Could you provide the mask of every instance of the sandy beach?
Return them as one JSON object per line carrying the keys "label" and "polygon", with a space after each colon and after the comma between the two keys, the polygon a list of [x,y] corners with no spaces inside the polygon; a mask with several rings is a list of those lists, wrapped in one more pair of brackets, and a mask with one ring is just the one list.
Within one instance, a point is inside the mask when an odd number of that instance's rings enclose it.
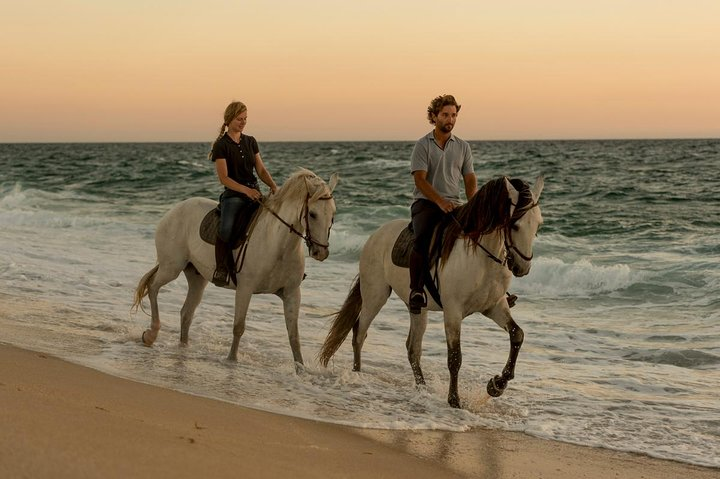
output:
{"label": "sandy beach", "polygon": [[479,430],[461,433],[437,431],[385,431],[357,429],[263,412],[114,377],[43,354],[0,344],[0,423],[0,477],[14,478],[221,477],[273,478],[277,477],[390,478],[460,477],[501,478],[719,478],[719,470],[699,467],[636,455],[542,440],[519,433]]}

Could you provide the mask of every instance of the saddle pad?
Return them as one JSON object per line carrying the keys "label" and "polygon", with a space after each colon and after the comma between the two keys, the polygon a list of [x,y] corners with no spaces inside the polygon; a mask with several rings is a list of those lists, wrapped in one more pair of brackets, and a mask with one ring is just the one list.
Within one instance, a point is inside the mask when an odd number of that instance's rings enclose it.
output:
{"label": "saddle pad", "polygon": [[394,265],[405,268],[409,268],[409,260],[414,241],[414,234],[411,230],[409,225],[403,229],[396,240],[392,250],[391,257]]}
{"label": "saddle pad", "polygon": [[[258,209],[259,205],[256,203],[251,203],[242,209],[236,222],[233,234],[232,249],[236,249],[243,243],[246,238],[247,229]],[[218,206],[207,213],[200,224],[199,231],[202,240],[215,246],[220,224],[220,208]]]}
{"label": "saddle pad", "polygon": [[217,235],[219,230],[220,216],[219,206],[214,208],[206,214],[201,223],[199,231],[200,237],[206,242],[213,245],[216,244]]}

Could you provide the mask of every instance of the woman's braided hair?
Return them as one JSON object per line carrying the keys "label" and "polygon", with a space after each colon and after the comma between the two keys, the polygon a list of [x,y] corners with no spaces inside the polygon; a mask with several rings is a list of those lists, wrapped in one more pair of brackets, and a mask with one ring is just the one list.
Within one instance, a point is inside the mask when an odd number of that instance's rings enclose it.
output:
{"label": "woman's braided hair", "polygon": [[219,133],[216,139],[212,142],[210,150],[208,154],[208,159],[212,160],[212,151],[214,147],[217,142],[224,134],[229,123],[234,119],[240,114],[247,110],[246,104],[236,101],[229,104],[226,108],[224,114],[224,121],[219,130]]}

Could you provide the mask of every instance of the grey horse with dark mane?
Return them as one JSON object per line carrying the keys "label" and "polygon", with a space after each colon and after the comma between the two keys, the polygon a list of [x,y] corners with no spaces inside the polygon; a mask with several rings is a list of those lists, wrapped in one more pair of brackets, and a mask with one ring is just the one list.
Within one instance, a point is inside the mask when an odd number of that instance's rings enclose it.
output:
{"label": "grey horse with dark mane", "polygon": [[[529,273],[533,256],[533,241],[543,220],[538,202],[545,183],[540,176],[532,187],[523,181],[501,177],[487,183],[464,205],[455,210],[444,231],[437,273],[439,288],[439,303],[429,296],[427,308],[416,314],[410,313],[410,329],[406,344],[408,357],[417,385],[425,384],[420,364],[423,337],[427,324],[427,310],[442,311],[447,342],[450,379],[448,402],[452,407],[461,407],[458,391],[458,374],[462,360],[460,336],[462,320],[477,311],[495,322],[509,334],[510,353],[503,371],[488,382],[487,391],[492,397],[501,395],[514,374],[517,357],[524,338],[523,331],[512,318],[506,296],[513,275],[519,277]],[[319,355],[320,362],[326,366],[352,329],[353,370],[361,371],[361,352],[370,324],[393,292],[408,305],[409,290],[409,270],[392,262],[393,245],[407,224],[407,220],[396,220],[385,224],[370,236],[361,253],[358,275],[341,309],[336,315]]]}

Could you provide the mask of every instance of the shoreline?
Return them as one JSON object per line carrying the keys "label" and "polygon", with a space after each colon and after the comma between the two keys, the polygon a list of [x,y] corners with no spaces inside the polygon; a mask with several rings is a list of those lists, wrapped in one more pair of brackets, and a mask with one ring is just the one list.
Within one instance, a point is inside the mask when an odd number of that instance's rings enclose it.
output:
{"label": "shoreline", "polygon": [[239,473],[244,477],[279,477],[312,478],[317,477],[378,478],[471,477],[494,478],[595,478],[638,479],[682,477],[703,479],[718,478],[719,470],[635,454],[575,445],[531,437],[523,433],[480,429],[464,432],[384,430],[363,429],[275,414],[123,379],[44,354],[0,343],[0,416],[3,426],[0,436],[0,477],[64,478],[79,477],[211,477]]}

